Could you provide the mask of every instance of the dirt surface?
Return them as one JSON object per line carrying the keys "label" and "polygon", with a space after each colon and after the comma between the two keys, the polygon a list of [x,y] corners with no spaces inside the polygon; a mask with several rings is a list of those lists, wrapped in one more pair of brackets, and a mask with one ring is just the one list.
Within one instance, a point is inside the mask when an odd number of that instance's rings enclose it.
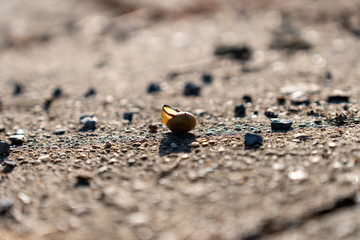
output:
{"label": "dirt surface", "polygon": [[[358,239],[360,235],[359,205],[360,149],[359,110],[360,48],[360,3],[355,0],[342,1],[218,0],[179,1],[109,0],[0,0],[0,142],[11,144],[9,155],[0,157],[0,239],[159,239],[163,240],[198,239]],[[161,122],[160,114],[162,103],[193,113],[197,119],[197,127],[188,134],[176,136]],[[275,130],[270,127],[274,117],[291,120],[291,130]],[[245,146],[245,133],[255,133],[263,137],[262,145]],[[245,115],[233,110],[242,103]],[[89,115],[87,124],[79,122],[83,115]]]}

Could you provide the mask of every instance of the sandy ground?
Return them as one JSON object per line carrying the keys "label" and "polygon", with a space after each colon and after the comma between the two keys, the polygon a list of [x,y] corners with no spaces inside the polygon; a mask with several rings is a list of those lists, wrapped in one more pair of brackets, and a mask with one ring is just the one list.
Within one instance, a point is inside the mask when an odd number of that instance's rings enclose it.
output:
{"label": "sandy ground", "polygon": [[[360,235],[359,207],[360,147],[359,115],[360,41],[360,4],[356,1],[230,1],[165,1],[77,0],[0,0],[0,142],[11,144],[10,155],[0,157],[0,239],[145,239],[358,239]],[[161,104],[167,104],[193,113],[197,119],[197,127],[187,135],[176,136],[160,121]],[[288,131],[274,131],[267,116],[292,120],[292,128]],[[237,59],[231,54],[220,56],[214,54],[221,46],[235,46],[248,53]],[[255,148],[244,146],[245,133],[257,133],[263,137],[263,144]],[[85,114],[97,117],[96,129],[85,129],[78,119]],[[184,88],[188,82],[200,87],[198,96],[184,96]],[[236,118],[234,108],[243,103],[247,115]],[[24,143],[17,145],[10,140],[15,133],[24,137]],[[148,93],[150,83],[160,86],[160,91]],[[203,75],[211,75],[212,82],[203,82]],[[124,113],[132,113],[132,121],[124,119]],[[245,95],[251,97],[251,102],[246,101]],[[148,125],[157,129],[153,133]]]}

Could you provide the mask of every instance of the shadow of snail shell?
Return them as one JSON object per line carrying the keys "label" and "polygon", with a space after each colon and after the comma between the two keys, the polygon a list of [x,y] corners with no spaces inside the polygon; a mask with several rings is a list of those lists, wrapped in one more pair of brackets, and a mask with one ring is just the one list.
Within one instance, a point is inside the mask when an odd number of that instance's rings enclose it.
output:
{"label": "shadow of snail shell", "polygon": [[186,133],[190,131],[195,127],[196,123],[196,119],[194,115],[188,112],[184,112],[176,108],[172,107],[168,105],[163,105],[162,107],[161,116],[162,120],[167,127],[175,134],[182,134]]}

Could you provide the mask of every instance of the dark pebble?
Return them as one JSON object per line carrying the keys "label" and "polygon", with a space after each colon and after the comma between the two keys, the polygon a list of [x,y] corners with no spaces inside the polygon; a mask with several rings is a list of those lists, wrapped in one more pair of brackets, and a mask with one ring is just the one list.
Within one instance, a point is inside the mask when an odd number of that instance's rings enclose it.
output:
{"label": "dark pebble", "polygon": [[161,91],[160,85],[156,83],[150,83],[147,90],[148,93],[155,93]]}
{"label": "dark pebble", "polygon": [[49,98],[45,99],[43,106],[43,107],[46,112],[48,112],[54,100],[54,98]]}
{"label": "dark pebble", "polygon": [[246,109],[244,105],[242,103],[241,105],[235,106],[234,113],[236,118],[237,117],[245,117],[246,115]]}
{"label": "dark pebble", "polygon": [[213,79],[213,76],[210,74],[205,73],[205,74],[202,75],[202,79],[203,83],[208,84],[212,83]]}
{"label": "dark pebble", "polygon": [[133,118],[133,113],[131,112],[127,112],[123,114],[123,119],[125,120],[129,120],[127,121],[131,122]]}
{"label": "dark pebble", "polygon": [[263,142],[263,137],[261,135],[253,133],[246,133],[245,136],[244,143],[246,147],[254,147],[261,146]]}
{"label": "dark pebble", "polygon": [[242,99],[243,99],[244,102],[248,103],[252,102],[252,97],[249,95],[244,95]]}
{"label": "dark pebble", "polygon": [[325,75],[326,79],[332,79],[332,73],[330,71],[326,71]]}
{"label": "dark pebble", "polygon": [[310,104],[310,100],[306,99],[295,99],[291,100],[291,105],[300,106],[300,105],[304,105],[309,106]]}
{"label": "dark pebble", "polygon": [[276,118],[271,120],[271,126],[272,130],[275,130],[286,131],[290,130],[292,125],[292,121],[286,119],[282,119]]}
{"label": "dark pebble", "polygon": [[91,177],[87,176],[83,175],[85,176],[80,175],[82,176],[77,176],[76,178],[76,182],[74,186],[75,187],[86,187],[90,186],[90,183]]}
{"label": "dark pebble", "polygon": [[89,88],[88,90],[84,95],[85,98],[92,97],[90,96],[95,96],[97,93],[95,89],[93,88]]}
{"label": "dark pebble", "polygon": [[343,95],[331,95],[333,96],[329,96],[327,100],[329,104],[330,103],[348,103],[349,101],[349,96]]}
{"label": "dark pebble", "polygon": [[198,86],[192,83],[186,83],[186,86],[185,84],[183,95],[186,96],[195,96],[195,97],[200,95],[201,88]]}
{"label": "dark pebble", "polygon": [[55,135],[62,135],[66,133],[66,130],[64,129],[56,129],[54,132]]}
{"label": "dark pebble", "polygon": [[264,115],[269,118],[277,118],[278,117],[278,113],[277,115],[274,110],[270,108],[269,108],[265,111]]}
{"label": "dark pebble", "polygon": [[16,165],[17,164],[16,161],[8,159],[5,159],[4,162],[3,162],[5,166],[2,172],[6,174],[12,172]]}
{"label": "dark pebble", "polygon": [[14,84],[13,96],[15,96],[19,95],[23,92],[23,88],[22,85],[21,85],[17,83]]}
{"label": "dark pebble", "polygon": [[0,215],[4,215],[10,211],[14,204],[14,203],[13,199],[9,198],[2,198],[0,201]]}
{"label": "dark pebble", "polygon": [[222,45],[216,47],[214,53],[215,56],[223,56],[227,55],[230,56],[236,60],[242,61],[244,62],[250,60],[252,55],[252,51],[249,47],[245,45],[241,46],[237,46],[233,45],[234,46],[228,46]]}
{"label": "dark pebble", "polygon": [[149,129],[151,133],[153,133],[157,132],[158,126],[154,125],[149,125]]}
{"label": "dark pebble", "polygon": [[8,156],[10,153],[10,145],[8,143],[0,142],[0,155],[3,156]]}
{"label": "dark pebble", "polygon": [[308,50],[312,48],[312,45],[307,41],[296,35],[285,34],[281,34],[277,33],[274,38],[270,46],[271,49],[286,50],[290,52],[301,50]]}
{"label": "dark pebble", "polygon": [[106,142],[105,144],[105,148],[111,148],[112,144],[110,142]]}
{"label": "dark pebble", "polygon": [[84,125],[83,126],[82,130],[92,130],[96,129],[96,126],[97,118],[93,116],[89,115],[85,115],[80,117],[80,123]]}
{"label": "dark pebble", "polygon": [[9,140],[10,140],[12,145],[21,145],[23,144],[25,139],[24,136],[25,135],[20,135],[16,134],[11,136],[10,135]]}
{"label": "dark pebble", "polygon": [[343,114],[337,114],[334,120],[335,120],[335,124],[338,126],[344,125],[347,122],[348,118],[346,114],[342,113]]}
{"label": "dark pebble", "polygon": [[277,99],[278,105],[285,105],[286,103],[286,98],[283,96],[279,96]]}
{"label": "dark pebble", "polygon": [[52,96],[54,99],[57,98],[61,97],[63,94],[63,93],[62,89],[58,87],[59,88],[57,88],[53,91]]}

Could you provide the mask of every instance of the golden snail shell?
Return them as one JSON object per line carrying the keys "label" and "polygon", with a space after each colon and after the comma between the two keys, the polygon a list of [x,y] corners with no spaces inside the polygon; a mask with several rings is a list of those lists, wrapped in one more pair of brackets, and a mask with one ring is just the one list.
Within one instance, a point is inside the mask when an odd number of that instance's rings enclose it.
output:
{"label": "golden snail shell", "polygon": [[167,127],[175,134],[182,134],[186,133],[190,131],[195,127],[196,123],[196,119],[194,115],[188,112],[184,112],[176,108],[171,107],[168,105],[163,105],[162,107],[161,116],[162,120]]}

